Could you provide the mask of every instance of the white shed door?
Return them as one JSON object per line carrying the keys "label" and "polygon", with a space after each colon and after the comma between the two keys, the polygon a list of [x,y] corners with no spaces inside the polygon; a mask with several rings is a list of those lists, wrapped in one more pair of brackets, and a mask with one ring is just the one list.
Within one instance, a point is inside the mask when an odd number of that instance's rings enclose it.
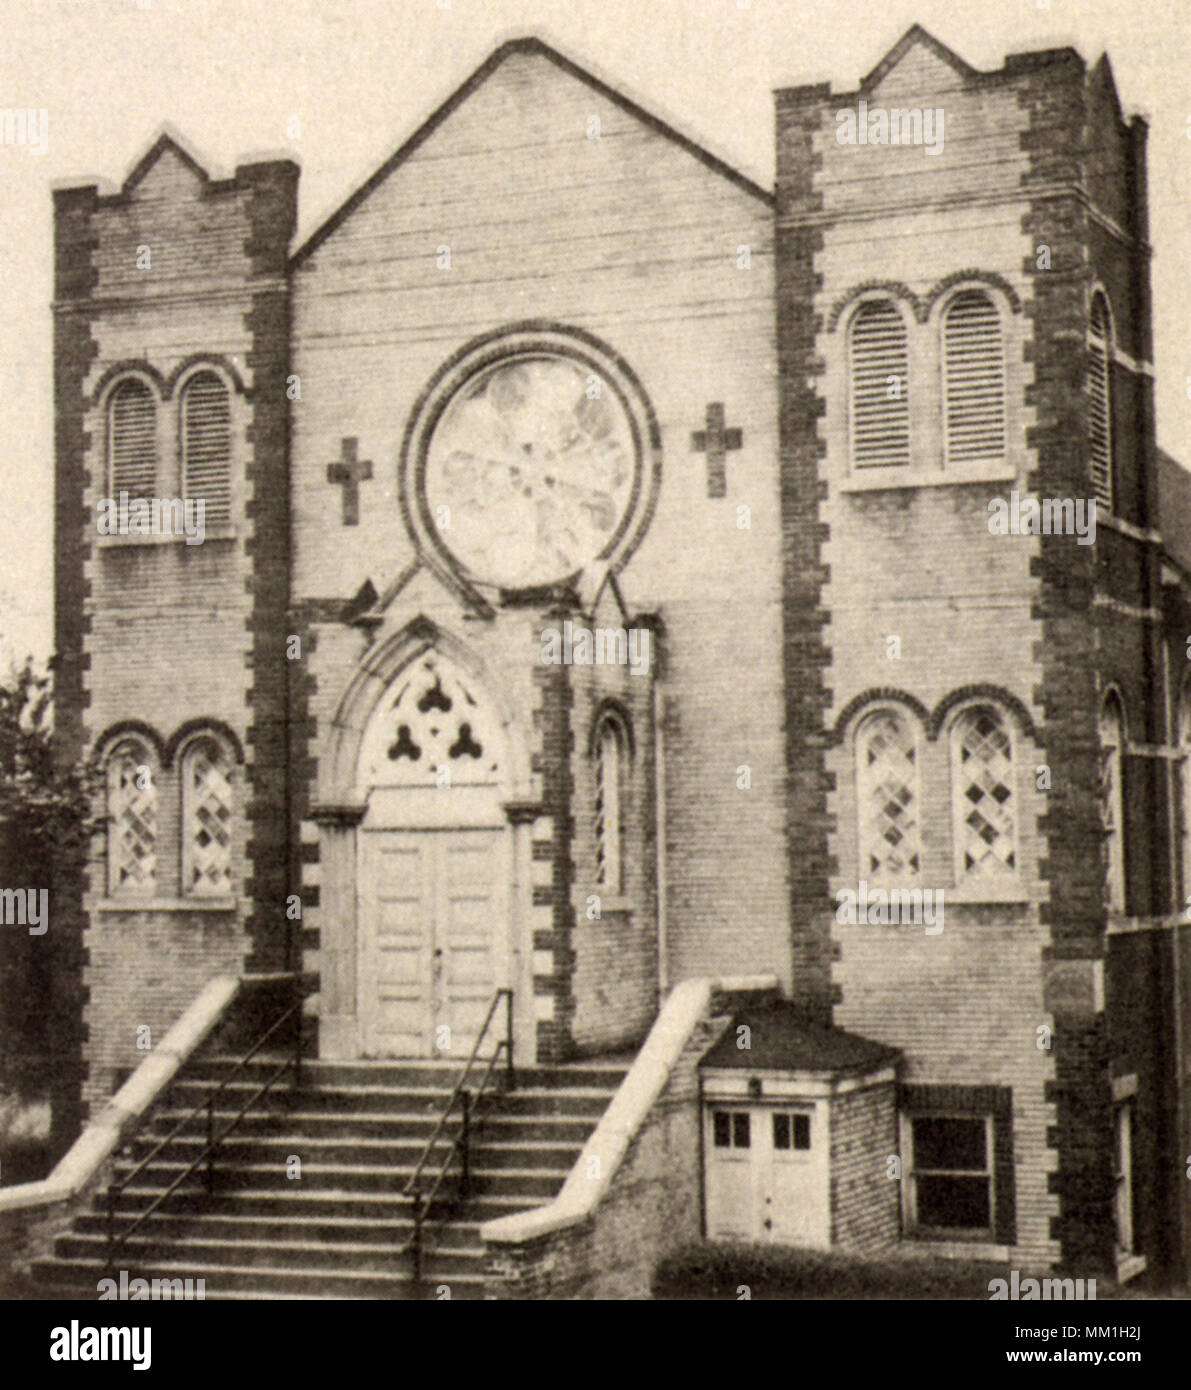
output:
{"label": "white shed door", "polygon": [[705,1141],[707,1230],[710,1238],[726,1238],[823,1248],[828,1242],[828,1225],[821,1166],[823,1156],[815,1146],[824,1143],[827,1136],[817,1134],[816,1116],[811,1109],[801,1109],[709,1104],[706,1110]]}

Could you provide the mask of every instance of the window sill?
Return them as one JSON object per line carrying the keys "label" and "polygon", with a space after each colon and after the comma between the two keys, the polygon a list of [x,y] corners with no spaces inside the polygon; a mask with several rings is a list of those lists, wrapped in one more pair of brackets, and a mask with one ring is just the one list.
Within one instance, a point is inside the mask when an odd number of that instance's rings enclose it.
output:
{"label": "window sill", "polygon": [[138,897],[129,895],[122,897],[107,897],[92,901],[88,906],[93,911],[108,913],[153,912],[188,912],[192,911],[223,912],[235,911],[239,900],[233,895],[218,895],[187,897]]}
{"label": "window sill", "polygon": [[209,541],[235,540],[239,533],[233,525],[205,527],[202,542],[184,534],[134,535],[97,535],[94,543],[99,549],[150,546],[168,544],[181,544],[194,548]]}
{"label": "window sill", "polygon": [[946,900],[958,904],[1026,904],[1034,900],[1033,895],[1023,886],[1011,884],[975,888],[967,886],[957,886],[951,889],[944,889]]}
{"label": "window sill", "polygon": [[897,465],[848,472],[835,486],[840,493],[854,493],[942,486],[982,484],[1000,484],[1018,481],[1018,469],[1009,465],[973,472],[938,469],[908,469]]}

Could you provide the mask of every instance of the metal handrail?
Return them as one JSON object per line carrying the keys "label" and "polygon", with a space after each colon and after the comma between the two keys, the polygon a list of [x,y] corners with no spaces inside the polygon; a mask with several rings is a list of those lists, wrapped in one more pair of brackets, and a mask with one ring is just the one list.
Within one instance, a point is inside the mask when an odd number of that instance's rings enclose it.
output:
{"label": "metal handrail", "polygon": [[[107,1268],[113,1267],[116,1246],[124,1244],[184,1181],[206,1161],[205,1185],[208,1195],[212,1193],[214,1180],[214,1157],[219,1145],[237,1126],[252,1105],[270,1090],[280,1076],[292,1066],[294,1070],[294,1087],[299,1086],[301,1077],[301,1029],[297,1027],[293,1057],[282,1062],[253,1094],[218,1136],[214,1134],[214,1102],[281,1026],[302,1008],[302,1000],[292,1003],[258,1039],[222,1080],[210,1088],[204,1097],[120,1180],[110,1183],[107,1190]],[[119,1235],[115,1235],[116,1200],[133,1180],[142,1173],[157,1156],[205,1108],[207,1113],[207,1144],[197,1158]]]}
{"label": "metal handrail", "polygon": [[[401,1191],[413,1205],[413,1231],[402,1249],[413,1254],[415,1290],[421,1287],[424,1224],[456,1154],[462,1153],[462,1168],[458,1197],[465,1195],[470,1182],[470,1152],[471,1130],[476,1112],[486,1093],[496,1064],[504,1055],[506,1072],[506,1090],[513,1090],[515,1082],[512,1018],[513,990],[503,987],[495,992],[462,1074],[454,1087],[411,1175]],[[502,996],[506,1003],[506,1036],[498,1041],[474,1094],[465,1087]],[[440,1164],[432,1182],[425,1192],[417,1191],[417,1184],[431,1157],[434,1147],[447,1123],[456,1103],[462,1101],[461,1125]]]}
{"label": "metal handrail", "polygon": [[[502,988],[495,992],[464,1069],[448,1100],[413,1172],[403,1188],[404,1196],[410,1194],[429,1158],[434,1145],[445,1126],[468,1077],[493,1016],[502,996],[507,998],[511,1006],[512,989]],[[512,1077],[511,1010],[508,1036],[497,1045],[497,1052],[507,1046],[507,1073],[511,1090]]]}

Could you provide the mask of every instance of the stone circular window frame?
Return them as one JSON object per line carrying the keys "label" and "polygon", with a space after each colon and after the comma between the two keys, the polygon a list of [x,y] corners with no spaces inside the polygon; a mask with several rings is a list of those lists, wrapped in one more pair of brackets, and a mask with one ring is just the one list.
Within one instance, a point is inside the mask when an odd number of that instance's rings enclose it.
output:
{"label": "stone circular window frame", "polygon": [[661,474],[661,443],[656,414],[636,375],[622,358],[592,334],[565,326],[536,322],[507,328],[471,341],[437,370],[415,404],[403,439],[399,464],[398,492],[403,518],[421,553],[431,555],[473,586],[510,594],[549,590],[574,582],[585,566],[541,584],[510,587],[491,577],[474,573],[437,532],[426,497],[425,476],[431,441],[444,412],[469,381],[506,363],[530,357],[564,358],[599,376],[613,389],[628,422],[635,454],[630,495],[614,532],[601,551],[586,562],[620,570],[641,541],[656,507]]}

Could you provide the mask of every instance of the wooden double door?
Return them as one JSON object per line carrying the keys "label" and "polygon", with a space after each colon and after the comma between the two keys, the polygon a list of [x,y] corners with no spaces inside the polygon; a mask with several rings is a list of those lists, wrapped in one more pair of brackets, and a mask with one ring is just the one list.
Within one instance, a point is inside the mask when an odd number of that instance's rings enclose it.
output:
{"label": "wooden double door", "polygon": [[358,1001],[362,1053],[374,1057],[468,1057],[504,968],[502,956],[506,918],[505,863],[507,831],[492,827],[420,829],[364,828],[360,832],[358,890],[359,934]]}

